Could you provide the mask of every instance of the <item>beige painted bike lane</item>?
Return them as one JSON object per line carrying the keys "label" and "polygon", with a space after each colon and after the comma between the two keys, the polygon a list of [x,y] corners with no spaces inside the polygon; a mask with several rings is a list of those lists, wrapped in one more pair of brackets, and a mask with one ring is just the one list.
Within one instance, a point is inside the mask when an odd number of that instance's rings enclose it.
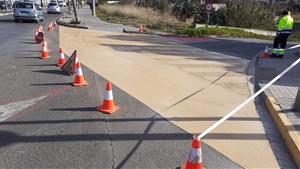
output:
{"label": "beige painted bike lane", "polygon": [[[199,49],[168,41],[155,36],[117,33],[77,29],[60,27],[60,46],[69,54],[77,48],[79,60],[91,69],[148,106],[176,125],[188,132],[194,134],[198,134],[202,132],[233,109],[250,96],[247,84],[247,77],[245,72],[249,61],[243,59]],[[203,141],[230,159],[246,168],[279,168],[278,163],[273,153],[265,134],[264,128],[253,103],[251,103],[204,138]]]}

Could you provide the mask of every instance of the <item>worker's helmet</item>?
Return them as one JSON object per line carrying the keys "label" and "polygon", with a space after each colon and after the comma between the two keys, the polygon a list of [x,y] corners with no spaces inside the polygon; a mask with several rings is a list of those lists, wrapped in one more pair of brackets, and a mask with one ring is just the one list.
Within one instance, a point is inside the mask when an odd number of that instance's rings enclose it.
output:
{"label": "worker's helmet", "polygon": [[290,12],[288,10],[284,10],[282,13],[283,16],[288,15]]}

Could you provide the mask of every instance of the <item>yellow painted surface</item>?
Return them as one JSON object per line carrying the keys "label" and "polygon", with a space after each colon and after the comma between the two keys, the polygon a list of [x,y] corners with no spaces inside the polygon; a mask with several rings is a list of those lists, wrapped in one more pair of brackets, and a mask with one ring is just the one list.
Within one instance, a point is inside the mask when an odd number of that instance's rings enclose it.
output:
{"label": "yellow painted surface", "polygon": [[271,97],[266,97],[265,102],[278,129],[290,152],[295,162],[299,167],[300,165],[300,137],[297,131],[293,126],[289,119],[288,118],[282,111],[275,98]]}
{"label": "yellow painted surface", "polygon": [[[216,53],[208,53],[202,50],[171,42],[162,39],[154,36],[116,33],[76,29],[60,27],[60,44],[69,55],[76,48],[78,52],[79,61],[86,65],[100,75],[114,83],[117,86],[156,111],[176,125],[188,132],[195,134],[203,131],[220,118],[237,106],[249,96],[247,84],[247,77],[244,72],[247,66],[248,61],[228,56],[221,57]],[[266,138],[263,126],[256,111],[253,103],[251,103],[229,120],[205,137],[204,142],[208,144],[235,162],[246,168],[279,168],[277,161]],[[212,83],[221,76],[223,77],[219,81]]]}

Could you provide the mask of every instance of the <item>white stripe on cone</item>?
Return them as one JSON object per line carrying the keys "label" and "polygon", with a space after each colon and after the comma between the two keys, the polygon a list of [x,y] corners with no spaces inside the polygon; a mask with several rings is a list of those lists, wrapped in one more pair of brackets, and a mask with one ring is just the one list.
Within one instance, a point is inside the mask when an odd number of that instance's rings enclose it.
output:
{"label": "white stripe on cone", "polygon": [[112,90],[107,90],[109,91],[106,91],[104,98],[104,100],[113,100],[113,94]]}
{"label": "white stripe on cone", "polygon": [[76,75],[77,76],[83,76],[83,73],[81,68],[77,68],[75,69]]}
{"label": "white stripe on cone", "polygon": [[189,158],[189,161],[194,164],[198,163],[202,163],[202,153],[201,148],[197,149],[194,149],[194,147],[191,151]]}
{"label": "white stripe on cone", "polygon": [[[74,63],[75,67],[76,67],[78,62],[79,62],[78,58],[76,56],[75,59],[75,65]],[[76,73],[78,68],[76,68],[74,70],[75,75]]]}
{"label": "white stripe on cone", "polygon": [[64,54],[62,51],[60,54],[60,58],[63,59],[65,59]]}
{"label": "white stripe on cone", "polygon": [[75,64],[76,66],[79,61],[77,57],[75,57]]}

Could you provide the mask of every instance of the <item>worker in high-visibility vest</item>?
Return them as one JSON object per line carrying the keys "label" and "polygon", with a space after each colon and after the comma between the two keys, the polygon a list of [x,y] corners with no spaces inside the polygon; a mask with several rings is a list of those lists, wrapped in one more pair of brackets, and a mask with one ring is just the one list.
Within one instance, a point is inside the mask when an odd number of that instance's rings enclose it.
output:
{"label": "worker in high-visibility vest", "polygon": [[[276,37],[274,39],[272,53],[271,57],[279,58],[283,58],[284,55],[286,51],[285,50],[287,44],[287,40],[290,35],[291,35],[293,26],[293,19],[291,16],[289,11],[285,10],[282,13],[282,18],[281,18],[277,27]],[[280,44],[280,49],[279,47]]]}

